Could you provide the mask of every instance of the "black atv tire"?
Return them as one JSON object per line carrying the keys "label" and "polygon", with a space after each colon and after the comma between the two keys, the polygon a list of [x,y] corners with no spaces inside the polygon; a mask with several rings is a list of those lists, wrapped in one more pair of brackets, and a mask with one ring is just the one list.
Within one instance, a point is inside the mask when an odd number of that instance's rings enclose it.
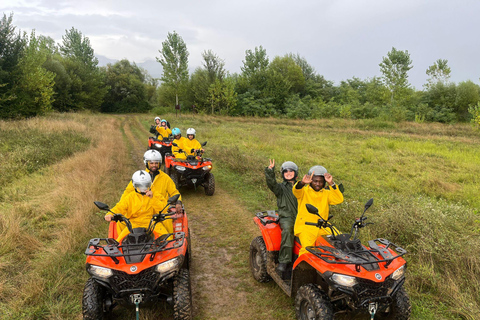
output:
{"label": "black atv tire", "polygon": [[393,297],[393,302],[386,311],[377,313],[375,319],[390,320],[396,319],[397,320],[406,320],[410,319],[411,309],[411,305],[408,294],[403,286],[395,293]]}
{"label": "black atv tire", "polygon": [[169,175],[172,180],[175,184],[177,190],[178,190],[180,186],[179,183],[179,177],[177,173],[174,168],[170,168],[169,171]]}
{"label": "black atv tire", "polygon": [[250,247],[249,262],[251,272],[254,279],[262,283],[269,282],[271,279],[270,275],[267,272],[267,252],[265,243],[261,235],[252,240]]}
{"label": "black atv tire", "polygon": [[215,190],[215,182],[214,175],[211,173],[207,173],[205,176],[204,189],[205,193],[207,196],[211,196],[214,194]]}
{"label": "black atv tire", "polygon": [[92,278],[89,278],[86,283],[84,288],[82,304],[82,311],[84,320],[103,320],[105,315],[104,310],[105,289]]}
{"label": "black atv tire", "polygon": [[174,320],[189,320],[193,319],[192,314],[192,298],[191,293],[190,274],[188,269],[181,268],[176,276],[174,280],[173,297]]}
{"label": "black atv tire", "polygon": [[333,308],[331,303],[326,295],[314,284],[310,283],[302,286],[300,288],[297,292],[295,299],[295,306],[296,316],[298,320],[318,319],[327,320],[333,320]]}

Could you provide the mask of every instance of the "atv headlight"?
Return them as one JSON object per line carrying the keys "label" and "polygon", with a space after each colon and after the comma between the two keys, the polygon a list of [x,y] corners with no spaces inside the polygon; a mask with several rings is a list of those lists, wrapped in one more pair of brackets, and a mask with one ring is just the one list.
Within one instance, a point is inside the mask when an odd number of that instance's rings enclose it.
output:
{"label": "atv headlight", "polygon": [[111,269],[97,266],[91,264],[87,270],[91,275],[106,279],[113,275],[113,273]]}
{"label": "atv headlight", "polygon": [[157,143],[156,142],[155,147],[160,148],[162,147],[162,145]]}
{"label": "atv headlight", "polygon": [[404,277],[405,271],[405,265],[403,265],[394,272],[393,271],[392,278],[393,280],[397,280],[401,278],[403,275]]}
{"label": "atv headlight", "polygon": [[180,166],[175,166],[176,170],[180,171],[181,172],[185,171],[186,169],[186,167]]}
{"label": "atv headlight", "polygon": [[355,277],[339,274],[334,273],[331,277],[330,279],[334,282],[338,284],[343,286],[350,287],[354,286],[357,282],[356,278]]}
{"label": "atv headlight", "polygon": [[208,166],[203,167],[203,170],[208,171],[212,169],[212,165],[208,165]]}
{"label": "atv headlight", "polygon": [[177,268],[179,261],[178,257],[172,259],[162,263],[156,266],[155,270],[160,273],[163,274],[169,273],[170,272]]}

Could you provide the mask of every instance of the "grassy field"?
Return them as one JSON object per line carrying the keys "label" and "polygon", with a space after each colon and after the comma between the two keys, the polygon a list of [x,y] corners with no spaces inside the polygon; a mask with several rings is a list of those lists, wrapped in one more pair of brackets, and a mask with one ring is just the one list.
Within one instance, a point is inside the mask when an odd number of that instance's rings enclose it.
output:
{"label": "grassy field", "polygon": [[[418,124],[371,121],[329,120],[300,121],[279,119],[189,116],[162,115],[183,132],[189,127],[195,127],[199,142],[208,141],[206,156],[213,158],[217,190],[215,196],[206,198],[200,190],[183,192],[187,208],[191,208],[192,229],[197,245],[194,251],[194,302],[196,319],[295,319],[292,303],[274,283],[260,284],[252,281],[248,268],[248,248],[251,240],[258,235],[251,219],[256,211],[275,208],[275,197],[266,187],[263,169],[273,157],[278,165],[287,160],[295,161],[300,166],[300,175],[305,174],[312,165],[321,164],[331,172],[336,182],[345,185],[345,203],[331,208],[335,223],[342,230],[349,230],[354,218],[360,214],[364,203],[371,197],[375,201],[368,216],[373,225],[363,230],[362,239],[386,238],[408,249],[407,287],[413,306],[413,319],[478,319],[480,315],[480,196],[480,134],[467,125]],[[0,249],[0,314],[8,319],[80,319],[82,290],[86,277],[83,252],[88,239],[105,234],[106,226],[92,204],[95,199],[115,204],[134,169],[138,169],[142,148],[146,148],[151,115],[117,116],[82,114],[53,114],[47,117],[18,122],[0,122],[0,235],[3,240]],[[207,267],[208,260],[217,259],[220,251],[222,264],[213,275]],[[228,297],[213,297],[205,292],[222,290],[222,286],[228,287]],[[203,280],[202,274],[208,272],[209,277],[235,279],[228,283]],[[238,316],[228,312],[229,304],[223,300],[237,300]],[[25,139],[19,139],[19,132],[24,133]]]}

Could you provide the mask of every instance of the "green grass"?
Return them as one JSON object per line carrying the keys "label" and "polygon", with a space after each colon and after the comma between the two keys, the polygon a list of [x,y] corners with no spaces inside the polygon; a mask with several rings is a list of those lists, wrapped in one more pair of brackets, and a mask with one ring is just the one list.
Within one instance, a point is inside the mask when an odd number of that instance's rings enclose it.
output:
{"label": "green grass", "polygon": [[362,240],[380,237],[386,238],[406,248],[410,252],[406,257],[408,264],[407,288],[412,299],[414,319],[460,319],[480,313],[480,249],[478,236],[480,228],[478,207],[480,207],[480,135],[468,125],[397,124],[375,121],[344,121],[339,119],[320,121],[287,121],[276,119],[234,118],[196,116],[184,116],[170,119],[172,126],[185,130],[189,127],[195,127],[198,141],[208,140],[206,156],[213,158],[215,177],[219,184],[227,188],[231,194],[239,197],[250,212],[242,213],[252,215],[257,211],[275,208],[275,199],[265,184],[263,170],[271,157],[276,159],[277,169],[283,161],[291,160],[299,164],[301,177],[312,165],[321,164],[331,172],[335,181],[345,184],[345,203],[332,208],[336,224],[343,230],[349,230],[354,218],[360,215],[367,199],[374,197],[374,205],[368,212],[369,220],[376,223],[363,231]]}
{"label": "green grass", "polygon": [[[407,289],[411,297],[414,319],[477,319],[480,313],[480,211],[480,165],[480,134],[467,125],[396,123],[374,120],[348,120],[334,119],[309,121],[256,118],[239,118],[162,114],[171,124],[185,132],[188,127],[195,127],[199,142],[208,141],[205,156],[212,158],[217,185],[239,200],[245,210],[234,214],[250,220],[256,211],[276,208],[275,196],[265,187],[264,168],[273,157],[278,168],[283,161],[292,160],[299,164],[301,177],[312,165],[323,164],[337,181],[345,185],[345,203],[332,207],[333,220],[341,230],[348,231],[354,218],[360,215],[366,201],[373,196],[374,204],[368,212],[369,221],[376,223],[362,230],[362,241],[379,237],[387,238],[408,250]],[[74,319],[80,312],[83,286],[88,276],[84,269],[84,248],[89,238],[105,234],[107,226],[94,206],[85,217],[89,230],[79,230],[62,255],[47,251],[35,254],[35,248],[60,247],[55,237],[62,225],[58,220],[73,213],[68,194],[76,190],[59,190],[50,206],[42,203],[52,184],[55,164],[97,145],[90,132],[114,118],[118,143],[124,146],[122,153],[114,151],[113,172],[106,172],[100,183],[87,181],[96,200],[114,204],[124,188],[129,175],[138,168],[129,155],[136,149],[123,130],[122,124],[131,125],[132,136],[147,145],[148,133],[134,127],[138,120],[146,131],[153,121],[152,115],[137,115],[126,120],[123,116],[112,116],[80,114],[64,115],[57,114],[44,121],[69,123],[51,131],[46,125],[23,138],[27,126],[15,123],[0,123],[1,214],[14,211],[18,216],[8,219],[0,219],[0,232],[6,240],[0,248],[0,313],[12,319]],[[256,285],[249,274],[247,256],[252,234],[230,218],[217,217],[222,229],[205,226],[198,236],[222,240],[221,248],[232,258],[227,264],[231,269],[221,276],[240,279],[236,289],[240,295],[246,295],[252,309],[264,318],[289,319],[295,317],[292,302],[274,283]],[[29,295],[36,289],[22,286],[22,273],[28,279],[38,279],[40,296]],[[15,285],[19,285],[25,292],[17,293]]]}

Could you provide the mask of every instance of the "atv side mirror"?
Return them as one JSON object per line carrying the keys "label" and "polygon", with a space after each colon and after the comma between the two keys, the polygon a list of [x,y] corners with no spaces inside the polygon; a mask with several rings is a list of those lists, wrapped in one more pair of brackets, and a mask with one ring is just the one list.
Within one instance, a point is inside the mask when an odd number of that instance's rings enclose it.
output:
{"label": "atv side mirror", "polygon": [[365,212],[373,203],[373,198],[369,199],[365,205]]}
{"label": "atv side mirror", "polygon": [[310,204],[306,204],[307,211],[312,214],[314,214],[318,216],[319,216],[318,211],[318,209],[314,206]]}
{"label": "atv side mirror", "polygon": [[207,145],[207,141],[206,141],[200,145],[203,147]]}
{"label": "atv side mirror", "polygon": [[94,204],[101,210],[109,211],[110,209],[108,205],[102,202],[98,201],[94,201]]}
{"label": "atv side mirror", "polygon": [[175,204],[178,200],[180,196],[180,194],[176,194],[178,195],[175,195],[169,198],[167,202],[171,205],[171,204]]}

